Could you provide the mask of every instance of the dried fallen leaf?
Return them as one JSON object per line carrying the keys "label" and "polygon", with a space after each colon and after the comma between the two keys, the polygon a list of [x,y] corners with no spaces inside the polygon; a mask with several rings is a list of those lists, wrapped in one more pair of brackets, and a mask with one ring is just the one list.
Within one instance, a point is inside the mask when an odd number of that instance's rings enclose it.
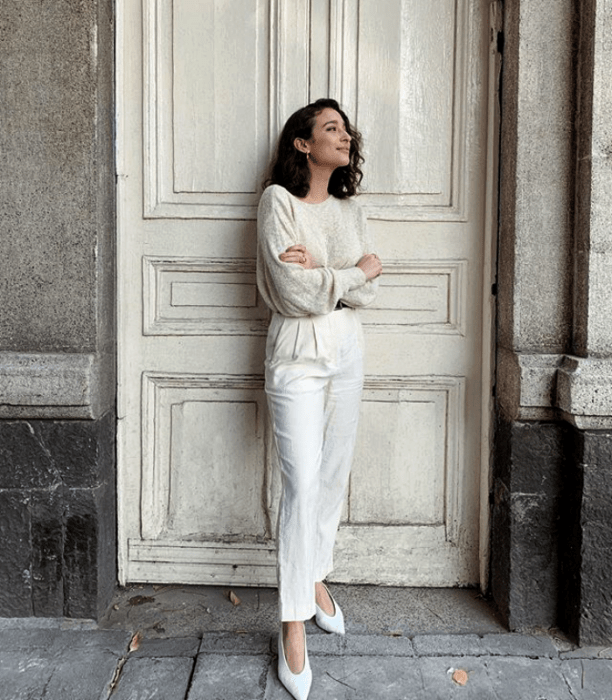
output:
{"label": "dried fallen leaf", "polygon": [[231,590],[229,592],[229,599],[231,603],[235,606],[241,605],[241,601],[239,597]]}
{"label": "dried fallen leaf", "polygon": [[141,632],[136,632],[133,636],[130,642],[128,650],[130,653],[136,651],[139,647],[142,640],[142,636]]}
{"label": "dried fallen leaf", "polygon": [[137,595],[139,596],[134,596],[128,599],[128,603],[133,606],[136,606],[148,603],[155,602],[155,598],[150,596]]}
{"label": "dried fallen leaf", "polygon": [[468,675],[466,671],[462,669],[456,669],[452,675],[452,679],[457,685],[464,686],[468,683]]}

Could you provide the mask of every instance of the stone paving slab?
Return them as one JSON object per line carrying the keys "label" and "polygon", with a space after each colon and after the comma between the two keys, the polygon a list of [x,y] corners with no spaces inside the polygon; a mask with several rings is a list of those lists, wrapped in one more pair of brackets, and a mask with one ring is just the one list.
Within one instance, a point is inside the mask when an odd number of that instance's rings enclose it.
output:
{"label": "stone paving slab", "polygon": [[[365,635],[351,635],[339,636],[334,634],[308,635],[308,651],[310,655],[357,656],[387,656],[410,657],[415,656],[412,640],[406,637],[400,637]],[[273,647],[276,654],[276,640]]]}
{"label": "stone paving slab", "polygon": [[101,693],[109,686],[118,662],[118,656],[104,649],[98,649],[93,651],[91,647],[88,653],[40,654],[35,650],[29,654],[25,650],[11,651],[2,650],[0,657],[0,700],[38,700],[43,697],[47,700],[99,700]]}
{"label": "stone paving slab", "polygon": [[[331,635],[315,630],[307,637],[314,680],[310,700],[570,700],[612,700],[612,661],[606,658],[609,647],[593,647],[567,651],[558,650],[549,636],[509,634],[421,635],[413,638],[383,635]],[[103,631],[0,628],[0,700],[291,700],[277,679],[276,638],[267,633],[205,632],[203,638],[143,639],[137,651],[127,652],[132,633]],[[467,684],[463,688],[452,681],[452,672],[458,668],[467,671]],[[116,670],[121,670],[115,690],[109,695],[110,685]]]}
{"label": "stone paving slab", "polygon": [[100,630],[95,631],[46,629],[5,629],[0,631],[0,650],[23,650],[29,653],[38,653],[47,656],[64,653],[68,650],[86,653],[93,653],[97,650],[105,650],[121,656],[126,651],[132,635],[128,632]]}
{"label": "stone paving slab", "polygon": [[[263,700],[266,686],[266,679],[270,665],[270,657],[261,655],[248,656],[243,654],[237,655],[226,655],[213,654],[199,656],[187,700]],[[283,700],[290,700],[283,688]]]}
{"label": "stone paving slab", "polygon": [[559,657],[566,659],[585,659],[589,658],[604,659],[612,659],[612,647],[590,646],[585,646],[561,652]]}
{"label": "stone paving slab", "polygon": [[190,637],[186,638],[162,639],[145,639],[141,641],[138,649],[130,654],[130,658],[139,657],[153,657],[157,658],[170,657],[190,657],[195,658],[198,652],[201,640],[197,637]]}
{"label": "stone paving slab", "polygon": [[412,639],[415,651],[418,656],[444,656],[453,655],[476,656],[517,656],[554,658],[558,656],[558,652],[549,637],[515,634],[508,634],[502,635],[488,634],[483,636],[475,635],[419,635]]}
{"label": "stone paving slab", "polygon": [[186,696],[195,662],[193,658],[181,657],[174,658],[129,658],[123,667],[117,684],[111,695],[107,690],[99,696],[99,700],[155,700],[182,700]]}
{"label": "stone paving slab", "polygon": [[[314,657],[310,659],[313,673],[313,683],[308,700],[433,700],[428,691],[424,692],[418,661],[410,658],[398,658],[388,659],[378,657],[368,663],[361,657]],[[268,674],[265,700],[289,700],[289,696],[278,680],[274,663]]]}
{"label": "stone paving slab", "polygon": [[564,677],[575,698],[579,700],[609,700],[612,696],[612,665],[605,660],[579,659],[564,661],[562,667]]}
{"label": "stone paving slab", "polygon": [[261,654],[265,654],[270,653],[271,647],[271,638],[269,634],[241,634],[233,632],[223,633],[204,634],[201,641],[199,649],[200,653]]}
{"label": "stone paving slab", "polygon": [[38,630],[43,629],[66,630],[88,630],[92,631],[101,629],[98,624],[94,619],[54,618],[27,617],[21,618],[6,618],[0,617],[0,632],[7,629],[15,629],[22,630],[34,628]]}
{"label": "stone paving slab", "polygon": [[126,652],[131,634],[122,632],[65,631],[54,629],[7,629],[0,633],[0,700],[37,700],[43,697],[47,700],[98,700],[103,690],[110,684],[119,660]]}
{"label": "stone paving slab", "polygon": [[[533,659],[492,657],[461,657],[377,658],[369,661],[358,657],[312,657],[311,662],[314,678],[309,700],[597,700],[605,700],[611,696],[609,684],[604,694],[599,695],[604,679],[593,680],[593,691],[585,695],[581,689],[572,690],[565,678],[559,661],[555,659]],[[275,664],[269,668],[265,700],[287,700],[288,696],[276,677]],[[468,673],[468,683],[463,687],[453,681],[452,674],[458,668]]]}
{"label": "stone paving slab", "polygon": [[[577,700],[571,694],[562,672],[560,662],[555,659],[529,659],[518,657],[430,657],[418,659],[428,700],[453,700],[461,698],[467,700],[560,700]],[[452,679],[453,670],[461,669],[467,672],[468,680],[465,686],[457,685]]]}

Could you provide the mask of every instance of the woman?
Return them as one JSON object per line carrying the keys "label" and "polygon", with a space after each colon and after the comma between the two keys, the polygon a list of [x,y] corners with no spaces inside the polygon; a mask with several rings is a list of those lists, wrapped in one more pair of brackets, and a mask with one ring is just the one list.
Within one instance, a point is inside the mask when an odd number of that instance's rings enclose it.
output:
{"label": "woman", "polygon": [[363,378],[362,359],[362,331],[356,309],[373,301],[382,267],[377,256],[370,252],[365,216],[353,198],[361,180],[360,135],[351,125],[335,100],[322,99],[295,112],[285,124],[258,211],[258,250],[257,281],[260,294],[273,312],[266,347],[265,385],[283,480],[278,527],[278,572],[281,631],[279,635],[279,678],[297,700],[308,696],[312,677],[307,655],[304,621],[316,615],[317,624],[327,631],[345,633],[342,613],[322,582],[332,569],[332,552],[349,475],[355,441]]}

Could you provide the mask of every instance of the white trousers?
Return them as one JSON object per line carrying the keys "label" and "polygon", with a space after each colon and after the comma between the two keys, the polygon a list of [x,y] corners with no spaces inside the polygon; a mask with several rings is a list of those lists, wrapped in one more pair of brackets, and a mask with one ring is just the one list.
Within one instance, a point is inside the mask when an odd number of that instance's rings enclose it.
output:
{"label": "white trousers", "polygon": [[321,316],[290,318],[274,314],[269,328],[266,352],[265,386],[280,464],[282,488],[277,535],[277,555],[280,620],[285,621],[310,619],[315,613],[314,583],[324,579],[333,568],[333,549],[349,477],[355,442],[363,380],[363,337],[358,312],[352,309],[343,309]]}

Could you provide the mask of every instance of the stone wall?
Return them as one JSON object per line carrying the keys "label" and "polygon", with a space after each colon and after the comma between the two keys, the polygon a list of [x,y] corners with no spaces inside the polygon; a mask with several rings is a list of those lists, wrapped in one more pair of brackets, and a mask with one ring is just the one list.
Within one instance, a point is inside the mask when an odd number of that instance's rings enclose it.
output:
{"label": "stone wall", "polygon": [[573,0],[525,0],[505,3],[501,117],[498,297],[497,397],[498,414],[492,484],[491,591],[510,629],[556,624],[558,565],[558,517],[564,453],[563,426],[558,423],[554,402],[557,370],[572,341],[572,234],[573,218],[575,78],[574,59],[577,20]]}
{"label": "stone wall", "polygon": [[[491,591],[510,629],[560,624],[582,643],[611,641],[612,625],[607,593],[612,585],[612,335],[612,207],[612,0],[509,0],[504,3],[504,43],[501,111],[496,445],[492,476]],[[0,615],[97,617],[108,602],[116,579],[114,252],[115,221],[113,145],[114,87],[112,0],[24,0],[4,6],[0,23],[0,228]]]}
{"label": "stone wall", "polygon": [[95,617],[108,601],[116,579],[114,441],[115,352],[114,331],[114,238],[115,224],[113,138],[114,102],[114,3],[110,0],[57,0],[45,3],[35,0],[4,4],[0,21],[0,183],[0,293],[2,300],[0,311],[0,616],[29,615]]}
{"label": "stone wall", "polygon": [[503,78],[500,201],[499,290],[499,337],[497,379],[498,424],[492,486],[492,593],[510,629],[560,624],[581,643],[603,643],[612,640],[612,619],[605,602],[612,580],[612,528],[612,505],[610,433],[612,420],[612,212],[609,201],[612,190],[612,83],[612,2],[608,0],[523,0],[505,3],[506,35]]}

